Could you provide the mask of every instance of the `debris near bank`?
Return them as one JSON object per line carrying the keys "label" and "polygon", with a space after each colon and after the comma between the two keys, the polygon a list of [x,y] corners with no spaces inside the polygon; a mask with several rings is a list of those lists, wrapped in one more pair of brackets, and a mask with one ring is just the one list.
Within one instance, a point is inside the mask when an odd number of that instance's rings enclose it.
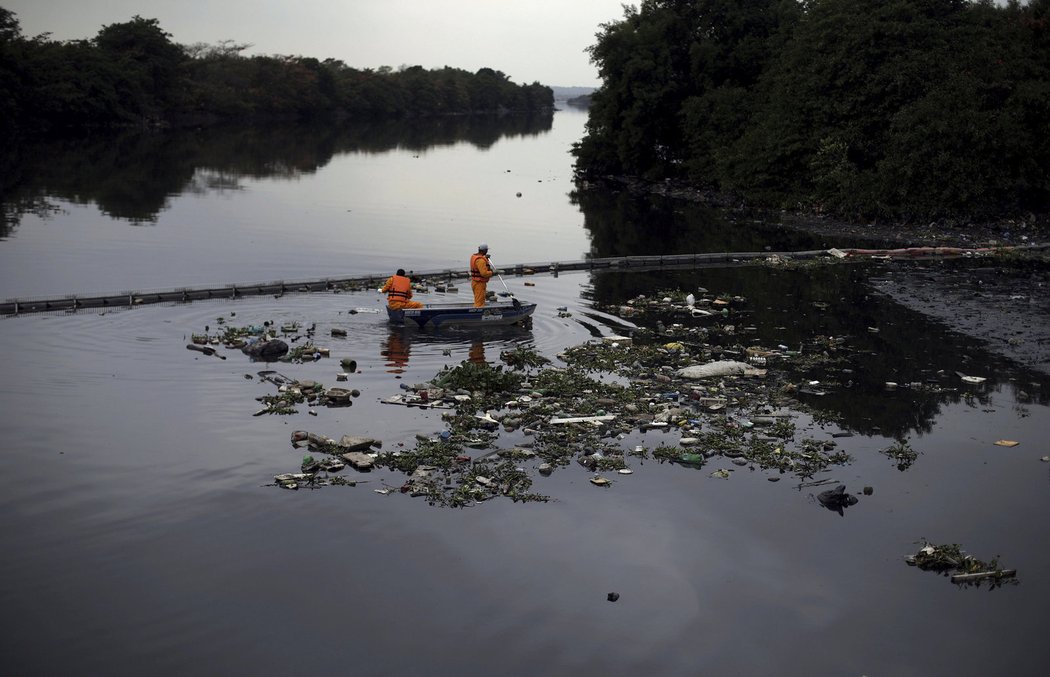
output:
{"label": "debris near bank", "polygon": [[206,325],[203,333],[192,333],[191,342],[186,348],[209,355],[216,355],[225,361],[226,357],[218,353],[219,346],[230,350],[239,350],[254,361],[292,363],[316,361],[331,356],[330,349],[312,341],[316,331],[316,324],[304,329],[297,321],[278,325],[268,320],[259,325],[236,326],[228,324],[224,317],[217,317],[216,322],[219,326],[215,332],[211,332],[211,327]]}
{"label": "debris near bank", "polygon": [[[447,409],[442,418],[448,429],[418,440],[415,448],[379,454],[376,464],[410,476],[402,490],[414,496],[425,496],[433,504],[464,507],[498,495],[520,500],[547,500],[533,493],[523,480],[534,470],[544,477],[559,469],[582,468],[591,484],[608,489],[616,484],[603,474],[631,475],[633,462],[649,459],[693,469],[704,468],[711,460],[723,460],[728,467],[716,469],[710,477],[728,479],[735,469],[770,472],[774,481],[786,473],[805,480],[852,460],[834,441],[800,437],[795,424],[799,386],[788,381],[782,367],[803,354],[785,347],[742,346],[734,341],[735,329],[717,322],[700,327],[679,323],[634,331],[631,336],[604,336],[569,348],[557,356],[562,366],[535,359],[524,348],[502,353],[511,370],[485,363],[466,362],[442,369],[430,382],[400,386],[403,392],[381,401],[425,408]],[[677,292],[655,300],[636,299],[636,305],[691,314],[686,323],[702,322],[687,309],[698,307],[695,295]],[[832,361],[826,351],[845,342],[817,338],[806,366]],[[669,438],[655,445],[635,444],[626,440],[655,433]],[[501,448],[501,433],[517,433],[525,438],[511,448]],[[729,318],[728,306],[745,302],[743,298],[723,299]],[[727,339],[720,345],[710,338]],[[474,480],[479,471],[485,480]],[[850,505],[848,494],[841,505]]]}
{"label": "debris near bank", "polygon": [[311,406],[340,407],[352,406],[354,398],[360,396],[360,390],[336,387],[326,388],[322,383],[308,379],[292,379],[272,370],[258,371],[259,380],[277,386],[277,393],[264,395],[254,398],[265,405],[262,409],[256,411],[252,416],[259,416],[268,414],[285,415],[298,413],[297,405],[305,403]]}
{"label": "debris near bank", "polygon": [[[441,410],[444,429],[416,437],[415,446],[383,451],[377,441],[344,435],[338,440],[300,430],[292,434],[293,448],[309,447],[297,471],[274,476],[276,486],[303,488],[355,483],[360,473],[380,473],[383,494],[400,493],[426,498],[433,506],[468,507],[499,497],[521,502],[550,500],[533,489],[534,478],[558,471],[585,472],[589,483],[612,491],[647,459],[692,470],[705,468],[709,477],[728,480],[734,471],[766,472],[772,482],[787,474],[805,481],[853,460],[834,443],[801,436],[794,423],[801,406],[798,397],[816,381],[796,382],[790,371],[815,370],[848,358],[845,339],[819,336],[794,350],[786,346],[764,346],[746,338],[755,329],[737,321],[748,300],[737,295],[674,291],[661,292],[654,298],[636,297],[631,305],[651,316],[652,328],[634,328],[629,335],[604,336],[564,350],[553,362],[525,345],[501,352],[499,364],[466,361],[445,367],[424,383],[400,384],[400,391],[378,401],[412,408]],[[264,323],[241,328],[222,322],[221,333],[201,335],[202,345],[236,348],[281,341],[291,344],[284,361],[305,362],[327,357],[312,341],[317,325]],[[255,398],[265,406],[254,414],[297,414],[301,406],[351,406],[359,391],[293,378],[269,369],[257,372],[259,381],[276,387],[276,392]],[[357,371],[355,360],[342,358],[340,380]],[[825,377],[821,388],[835,387],[835,381]]]}
{"label": "debris near bank", "polygon": [[[293,448],[309,447],[297,471],[275,476],[277,486],[316,487],[357,482],[345,478],[378,470],[384,479],[380,494],[401,493],[424,498],[433,505],[466,508],[498,497],[526,503],[550,498],[533,490],[534,477],[581,468],[592,485],[612,490],[648,458],[694,471],[717,462],[710,478],[729,479],[734,471],[766,472],[772,482],[787,474],[805,481],[853,460],[832,441],[801,436],[794,423],[801,406],[798,395],[813,391],[814,379],[798,382],[792,371],[816,370],[847,359],[848,349],[842,337],[817,337],[793,350],[786,346],[764,346],[746,338],[755,328],[738,323],[737,312],[746,305],[746,298],[698,290],[697,294],[672,291],[651,299],[636,297],[633,306],[665,316],[650,328],[635,328],[629,336],[604,336],[564,350],[554,363],[527,346],[501,352],[499,364],[467,362],[445,367],[424,383],[401,383],[399,392],[379,401],[412,408],[441,410],[444,429],[417,437],[415,446],[382,451],[376,441],[344,435],[338,440],[304,431],[293,432]],[[270,369],[257,372],[259,380],[278,389],[256,399],[265,405],[255,414],[296,414],[299,406],[350,406],[358,391],[290,377]],[[295,362],[320,359],[322,354],[311,341],[316,325],[305,328],[295,322],[278,326],[222,327],[222,335],[203,335],[206,344],[226,341],[231,348],[285,340],[292,345],[287,356]],[[344,357],[339,366],[356,373],[356,361]],[[836,387],[835,380],[825,377],[820,388]]]}
{"label": "debris near bank", "polygon": [[916,553],[906,558],[906,563],[926,571],[934,571],[950,578],[951,582],[960,585],[978,586],[987,583],[992,589],[1007,583],[1014,584],[1018,583],[1015,569],[1005,569],[999,566],[998,557],[986,562],[965,553],[958,544],[935,545],[925,541]]}
{"label": "debris near bank", "polygon": [[[316,331],[316,324],[305,328],[298,322],[289,322],[279,325],[269,321],[256,325],[236,326],[229,324],[224,317],[217,317],[218,328],[214,333],[207,324],[202,333],[192,333],[188,349],[225,360],[226,356],[219,354],[219,349],[239,350],[253,361],[292,363],[314,362],[332,356],[329,348],[315,344],[312,339]],[[271,415],[289,415],[298,413],[298,405],[333,407],[349,407],[360,393],[357,389],[337,387],[326,388],[322,383],[307,379],[299,380],[287,377],[274,370],[262,370],[257,373],[259,380],[277,386],[277,393],[255,397],[264,406],[253,413],[254,416]],[[346,371],[336,374],[337,380],[344,381],[357,370],[356,359],[342,358],[339,365]],[[249,373],[246,378],[253,379]]]}
{"label": "debris near bank", "polygon": [[[1044,373],[1050,373],[1050,297],[1045,291],[1050,285],[1050,250],[1024,252],[1016,250],[1009,252],[999,252],[984,261],[959,260],[934,266],[903,263],[882,269],[877,277],[869,280],[876,291],[907,308],[938,320],[954,331],[981,341],[992,352]],[[963,380],[973,386],[977,381]]]}
{"label": "debris near bank", "polygon": [[319,488],[327,486],[354,486],[367,480],[336,475],[349,466],[360,473],[369,473],[375,464],[376,451],[382,447],[382,441],[362,436],[342,435],[338,441],[332,438],[302,430],[291,432],[291,444],[294,449],[307,448],[310,452],[301,459],[300,472],[274,475],[274,485],[284,489],[295,490],[302,488]]}

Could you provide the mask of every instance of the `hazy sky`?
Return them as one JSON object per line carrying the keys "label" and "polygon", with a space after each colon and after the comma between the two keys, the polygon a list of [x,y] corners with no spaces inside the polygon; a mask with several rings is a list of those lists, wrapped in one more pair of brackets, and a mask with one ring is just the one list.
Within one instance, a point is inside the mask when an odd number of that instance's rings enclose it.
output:
{"label": "hazy sky", "polygon": [[14,12],[26,37],[50,32],[53,40],[85,39],[94,37],[102,26],[127,21],[136,15],[157,21],[179,44],[214,43],[225,40],[254,45],[246,54],[278,54],[340,59],[356,68],[393,67],[419,65],[429,69],[447,66],[473,71],[483,66],[502,71],[518,84],[536,82],[556,86],[598,86],[597,73],[584,50],[593,43],[600,24],[622,19],[624,4],[637,6],[637,0],[0,0],[0,6]]}

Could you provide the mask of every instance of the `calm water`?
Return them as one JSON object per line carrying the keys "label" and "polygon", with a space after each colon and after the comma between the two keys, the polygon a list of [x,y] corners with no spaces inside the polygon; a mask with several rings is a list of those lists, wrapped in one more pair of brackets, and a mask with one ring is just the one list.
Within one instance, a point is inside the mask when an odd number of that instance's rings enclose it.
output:
{"label": "calm water", "polygon": [[[1046,664],[1044,606],[1050,595],[1050,555],[1044,518],[1050,505],[1050,466],[1044,462],[1050,382],[875,294],[867,281],[879,267],[797,271],[744,268],[507,279],[516,295],[540,302],[532,331],[422,335],[390,330],[381,314],[348,311],[382,307],[376,293],[302,295],[138,308],[132,311],[28,316],[0,321],[5,352],[0,398],[5,443],[0,468],[7,481],[0,503],[1,651],[10,674],[576,674],[1042,674]],[[529,262],[634,253],[809,248],[825,244],[694,208],[615,195],[571,199],[569,145],[582,133],[583,115],[569,111],[502,129],[460,122],[450,128],[218,133],[125,139],[103,144],[64,143],[28,153],[22,181],[5,186],[7,225],[0,247],[0,296],[13,297],[312,277],[455,266],[483,239],[497,261]],[[288,493],[265,485],[275,473],[294,471],[302,454],[288,444],[291,430],[376,436],[391,450],[444,428],[438,413],[392,407],[379,401],[453,363],[525,344],[550,357],[593,336],[631,331],[630,324],[598,309],[639,294],[702,287],[748,297],[735,322],[754,326],[757,341],[793,345],[819,335],[849,336],[849,373],[804,373],[797,377],[854,382],[809,404],[841,419],[854,436],[836,439],[855,461],[826,475],[875,492],[840,516],[816,504],[816,491],[789,479],[772,484],[764,471],[738,470],[727,480],[674,466],[645,462],[609,490],[595,489],[577,465],[536,481],[549,503],[517,504],[496,500],[465,510],[434,509],[420,499],[372,491],[399,478],[378,472],[357,486]],[[340,356],[359,361],[350,385],[363,391],[352,407],[279,417],[251,417],[268,386],[246,376],[262,369],[235,352],[225,362],[185,350],[187,339],[220,317],[234,324],[295,321],[315,325],[334,358],[304,365],[278,365],[281,374],[333,383]],[[960,588],[902,563],[924,537],[1018,569],[1022,583],[993,590]],[[906,472],[879,452],[900,437],[921,454]],[[944,383],[947,392],[884,391],[886,380]],[[799,431],[824,439],[837,430],[798,416]],[[966,391],[953,372],[986,374],[988,383]],[[672,442],[676,433],[647,433],[624,444]],[[347,339],[328,338],[333,325],[348,328]],[[1022,442],[1012,449],[993,445],[1002,437]]]}

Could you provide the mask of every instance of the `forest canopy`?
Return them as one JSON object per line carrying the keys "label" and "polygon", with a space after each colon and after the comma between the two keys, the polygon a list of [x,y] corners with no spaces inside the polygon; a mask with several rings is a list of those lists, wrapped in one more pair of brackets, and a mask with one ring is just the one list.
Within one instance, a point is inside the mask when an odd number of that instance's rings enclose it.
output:
{"label": "forest canopy", "polygon": [[55,129],[153,123],[197,122],[234,118],[297,119],[326,116],[369,119],[454,114],[539,111],[553,109],[553,90],[540,84],[516,85],[501,71],[483,67],[474,73],[451,67],[429,70],[416,66],[398,68],[356,69],[338,60],[296,56],[244,56],[250,45],[226,41],[216,45],[179,45],[153,20],[137,16],[129,21],[104,26],[93,39],[54,42],[48,35],[24,37],[16,15],[0,6],[0,133],[47,131]]}
{"label": "forest canopy", "polygon": [[638,8],[625,6],[623,19],[602,25],[589,52],[603,83],[593,95],[585,138],[573,148],[579,179],[611,176],[680,181],[756,206],[796,210],[859,218],[968,220],[1045,213],[1050,202],[1050,0],[996,4],[988,0],[643,0]]}

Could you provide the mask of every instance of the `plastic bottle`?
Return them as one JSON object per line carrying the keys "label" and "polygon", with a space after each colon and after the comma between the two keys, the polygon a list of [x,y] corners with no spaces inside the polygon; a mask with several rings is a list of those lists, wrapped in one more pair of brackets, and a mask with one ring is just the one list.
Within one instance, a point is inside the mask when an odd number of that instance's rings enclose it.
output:
{"label": "plastic bottle", "polygon": [[688,307],[693,307],[695,303],[695,296],[691,293],[689,293],[686,298],[686,303]]}

